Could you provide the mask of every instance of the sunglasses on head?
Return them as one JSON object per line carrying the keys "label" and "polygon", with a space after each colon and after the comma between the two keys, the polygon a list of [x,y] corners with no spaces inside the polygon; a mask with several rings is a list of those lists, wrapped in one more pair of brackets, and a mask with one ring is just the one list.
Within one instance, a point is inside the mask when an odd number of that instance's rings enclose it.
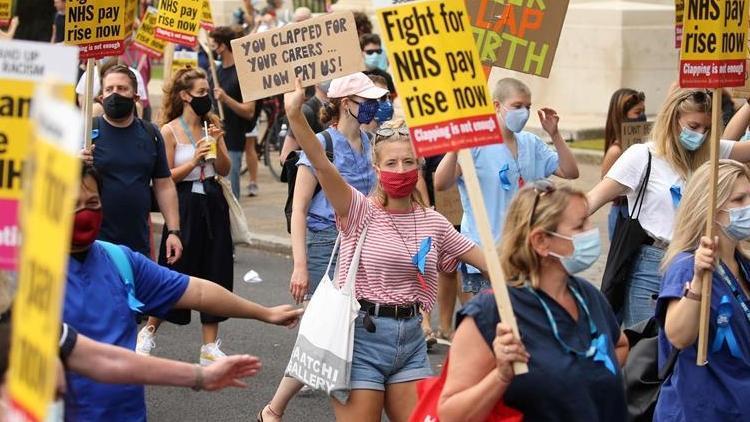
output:
{"label": "sunglasses on head", "polygon": [[529,218],[528,227],[531,228],[533,224],[536,211],[539,201],[541,197],[553,192],[556,191],[556,187],[554,183],[546,179],[542,179],[534,182],[530,184],[535,191],[535,197],[534,201]]}
{"label": "sunglasses on head", "polygon": [[374,49],[364,50],[364,53],[368,55],[376,54],[380,54],[383,52],[382,48],[378,49]]}
{"label": "sunglasses on head", "polygon": [[379,128],[376,133],[375,143],[393,136],[397,133],[403,136],[409,136],[409,130],[407,126],[402,126],[398,128]]}
{"label": "sunglasses on head", "polygon": [[694,91],[690,91],[686,97],[682,101],[692,98],[696,103],[705,104],[711,104],[713,92],[706,90],[696,90]]}
{"label": "sunglasses on head", "polygon": [[631,94],[626,101],[623,108],[627,112],[638,104],[645,101],[645,95],[642,91],[637,93]]}

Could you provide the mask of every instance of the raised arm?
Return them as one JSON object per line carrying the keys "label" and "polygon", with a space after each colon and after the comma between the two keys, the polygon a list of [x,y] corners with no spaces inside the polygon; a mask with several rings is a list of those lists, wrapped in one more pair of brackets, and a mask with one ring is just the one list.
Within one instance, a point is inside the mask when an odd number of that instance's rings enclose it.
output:
{"label": "raised arm", "polygon": [[559,117],[557,113],[554,109],[544,107],[538,111],[538,117],[543,128],[550,136],[559,158],[559,162],[558,167],[554,174],[561,178],[570,179],[577,179],[580,175],[575,157],[558,130]]}
{"label": "raised arm", "polygon": [[448,190],[455,184],[457,179],[461,174],[461,170],[460,166],[457,162],[457,155],[454,151],[446,154],[440,162],[434,176],[434,186],[436,190],[441,191]]}
{"label": "raised arm", "polygon": [[737,141],[745,134],[746,130],[750,124],[750,103],[746,102],[732,117],[726,127],[722,135],[722,139]]}
{"label": "raised arm", "polygon": [[350,187],[327,157],[323,147],[310,127],[301,110],[304,100],[304,91],[298,78],[295,83],[295,91],[285,94],[284,100],[286,112],[290,126],[295,135],[297,141],[304,151],[316,172],[319,182],[339,219],[344,220],[348,217],[353,192]]}
{"label": "raised arm", "polygon": [[621,184],[610,178],[606,177],[588,192],[587,196],[589,208],[589,215],[593,214],[600,208],[607,203],[622,195],[626,194],[628,189],[626,186]]}

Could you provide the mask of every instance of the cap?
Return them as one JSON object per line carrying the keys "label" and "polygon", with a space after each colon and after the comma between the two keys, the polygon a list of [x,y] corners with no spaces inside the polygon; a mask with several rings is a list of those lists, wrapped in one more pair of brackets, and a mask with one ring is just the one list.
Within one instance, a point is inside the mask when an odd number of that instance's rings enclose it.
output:
{"label": "cap", "polygon": [[353,74],[338,78],[332,80],[327,94],[329,98],[341,98],[354,95],[369,99],[377,99],[389,93],[389,90],[377,87],[368,76],[361,72],[358,72]]}

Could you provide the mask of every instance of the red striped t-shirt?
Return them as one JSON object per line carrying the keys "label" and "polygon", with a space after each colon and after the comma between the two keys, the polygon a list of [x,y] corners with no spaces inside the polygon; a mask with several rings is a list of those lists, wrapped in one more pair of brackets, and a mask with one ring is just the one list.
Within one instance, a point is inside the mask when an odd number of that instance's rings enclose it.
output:
{"label": "red striped t-shirt", "polygon": [[[343,286],[360,235],[367,225],[367,230],[355,282],[355,292],[357,299],[365,299],[376,303],[396,305],[419,302],[424,310],[429,311],[434,304],[437,294],[437,271],[449,272],[455,271],[458,264],[458,258],[476,245],[457,231],[444,217],[432,209],[425,209],[418,206],[410,212],[388,212],[383,207],[352,188],[352,200],[346,224],[338,223],[341,236],[338,282]],[[424,279],[428,289],[423,288],[417,277],[417,268],[412,262],[412,256],[416,254],[422,241],[428,236],[432,236],[432,246],[427,256]]]}

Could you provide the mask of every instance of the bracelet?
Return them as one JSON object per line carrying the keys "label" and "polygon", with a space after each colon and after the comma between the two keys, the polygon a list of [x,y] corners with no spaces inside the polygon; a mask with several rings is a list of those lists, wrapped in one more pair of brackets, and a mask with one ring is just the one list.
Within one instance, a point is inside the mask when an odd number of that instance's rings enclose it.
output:
{"label": "bracelet", "polygon": [[702,296],[701,293],[697,293],[693,292],[690,288],[691,284],[691,282],[686,282],[684,291],[683,296],[684,297],[688,299],[700,302],[702,300]]}
{"label": "bracelet", "polygon": [[203,369],[199,364],[195,364],[194,366],[195,370],[195,382],[193,386],[190,388],[194,391],[201,391],[203,388]]}
{"label": "bracelet", "polygon": [[174,235],[181,239],[181,231],[178,229],[174,229],[176,230],[169,230],[167,231],[167,235]]}

